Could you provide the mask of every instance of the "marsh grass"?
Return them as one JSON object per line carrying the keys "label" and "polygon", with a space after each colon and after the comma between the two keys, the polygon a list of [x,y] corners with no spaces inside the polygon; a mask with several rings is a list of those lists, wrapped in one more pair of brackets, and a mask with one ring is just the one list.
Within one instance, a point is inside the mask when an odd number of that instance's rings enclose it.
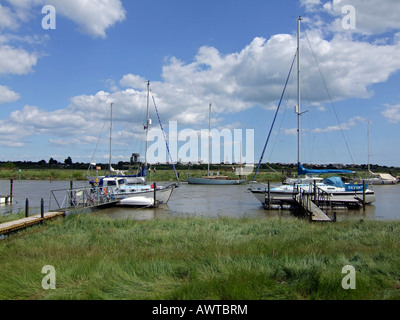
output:
{"label": "marsh grass", "polygon": [[[0,170],[0,179],[5,180],[13,179],[30,180],[67,180],[71,181],[86,180],[87,170],[76,170],[61,168],[56,168],[52,169],[25,169],[20,173],[16,169],[8,170]],[[177,180],[176,175],[173,169],[168,170],[156,170],[156,172],[152,171],[148,174],[149,181],[160,181],[158,182],[169,181],[176,182]],[[278,171],[274,171],[269,169],[260,169],[255,180],[258,182],[282,182],[282,173]],[[207,174],[207,170],[203,170],[188,168],[177,170],[181,181],[186,181],[188,176],[201,177]],[[222,170],[213,170],[214,174],[215,174],[219,171],[221,175],[226,175],[233,179],[238,177],[228,169],[220,169]],[[368,175],[368,171],[364,170],[357,171],[357,176],[366,178]],[[98,172],[98,176],[107,175],[108,171],[103,170]],[[254,172],[247,177],[247,181],[252,181],[255,173]]]}
{"label": "marsh grass", "polygon": [[[247,300],[270,299],[400,299],[400,222],[351,221],[323,224],[313,224],[293,218],[243,219],[170,218],[147,221],[119,220],[101,217],[91,214],[80,214],[50,222],[44,226],[33,227],[0,241],[0,299],[141,299],[202,299]],[[56,270],[56,290],[43,290],[40,284],[44,275],[41,271],[44,265],[53,265]],[[344,276],[341,272],[344,265],[353,265],[356,269],[356,290],[344,290],[340,284]]]}
{"label": "marsh grass", "polygon": [[[30,180],[86,180],[87,170],[76,170],[57,168],[59,169],[30,169],[24,170],[20,173],[16,170],[0,170],[0,179],[5,180],[13,179]],[[152,171],[148,174],[148,178],[152,181],[177,181],[177,180],[174,170],[157,170],[156,172]],[[269,171],[261,170],[257,176],[257,181],[281,181],[282,177],[280,173]],[[189,170],[185,169],[183,170],[178,170],[181,181],[186,181],[187,176],[200,177],[207,174],[207,170]],[[227,170],[220,171],[220,175],[227,175],[232,178],[238,178],[235,174]],[[102,171],[98,172],[99,176],[108,174],[108,171]],[[248,175],[248,180],[252,180],[254,175],[255,174]],[[219,170],[214,170],[215,173]]]}

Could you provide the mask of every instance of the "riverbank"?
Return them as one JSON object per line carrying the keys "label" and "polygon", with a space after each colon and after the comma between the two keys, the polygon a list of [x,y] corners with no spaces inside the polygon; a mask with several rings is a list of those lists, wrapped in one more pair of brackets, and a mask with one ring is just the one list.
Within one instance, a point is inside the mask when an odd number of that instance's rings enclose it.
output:
{"label": "riverbank", "polygon": [[[31,228],[0,241],[0,299],[81,299],[85,300],[102,299],[162,300],[166,299],[199,300],[221,299],[225,300],[292,299],[400,299],[400,222],[363,221],[359,220],[322,224],[312,224],[304,220],[273,218],[268,219],[194,218],[169,218],[146,221],[122,220],[100,217],[94,213],[74,215],[48,223],[44,226]],[[42,288],[42,268],[47,265],[54,266],[56,273],[56,290],[46,290]],[[356,271],[356,289],[345,290],[342,286],[342,267],[352,265]]]}
{"label": "riverbank", "polygon": [[[30,169],[18,171],[19,170],[0,170],[0,180],[8,180],[12,179],[17,180],[47,180],[70,181],[83,181],[87,179],[86,177],[88,173],[87,170],[75,170],[58,168],[60,169]],[[177,182],[177,177],[173,169],[169,170],[161,170],[151,171],[148,175],[148,179],[152,181],[170,181]],[[277,171],[262,169],[257,173],[257,182],[282,182],[282,173]],[[185,181],[188,176],[197,177],[201,177],[208,174],[206,170],[188,170],[178,170],[177,172],[181,181]],[[364,178],[368,178],[368,171],[364,170],[358,170],[355,177]],[[232,178],[238,178],[235,174],[228,170],[219,171],[221,175],[226,175]],[[107,171],[99,171],[98,174],[100,176],[109,174]],[[254,172],[247,177],[248,181],[252,181],[254,176]],[[214,170],[214,174],[217,174],[218,170]]]}

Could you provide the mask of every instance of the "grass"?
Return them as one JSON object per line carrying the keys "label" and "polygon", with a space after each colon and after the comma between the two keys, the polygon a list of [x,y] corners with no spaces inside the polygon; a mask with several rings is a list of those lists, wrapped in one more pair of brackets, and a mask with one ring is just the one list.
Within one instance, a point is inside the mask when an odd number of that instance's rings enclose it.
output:
{"label": "grass", "polygon": [[[17,170],[0,170],[0,180],[18,179],[25,180],[76,180],[86,180],[87,170],[49,169],[31,169],[27,170],[23,170],[20,174]],[[157,170],[156,172],[152,171],[147,177],[152,181],[177,181],[177,179],[174,170]],[[282,181],[281,174],[270,171],[260,171],[257,177],[257,181]],[[180,180],[186,180],[187,176],[201,177],[207,174],[207,170],[177,170],[180,174]],[[232,178],[238,178],[235,174],[230,171],[220,171],[220,175],[227,175]],[[108,174],[108,172],[104,171],[98,173],[99,176]],[[254,174],[251,174],[248,178],[249,180],[253,178]],[[218,170],[214,170],[215,174]]]}
{"label": "grass", "polygon": [[0,170],[0,179],[3,180],[15,179],[28,180],[85,180],[87,170],[75,170],[53,169],[27,169],[29,170],[24,170],[20,173],[16,170]]}
{"label": "grass", "polygon": [[[400,222],[362,221],[357,220],[324,224],[313,224],[293,218],[215,219],[197,218],[171,218],[148,221],[119,220],[97,216],[93,214],[79,214],[25,230],[0,241],[0,299],[72,299],[91,300],[95,299],[164,300],[178,299],[187,300],[198,299],[202,300],[317,299],[400,299]],[[353,265],[356,270],[356,290],[344,290],[340,284],[344,276],[341,272],[344,265]],[[44,276],[41,272],[44,265],[53,265],[56,271],[56,290],[44,290],[40,284]]]}
{"label": "grass", "polygon": [[[86,180],[87,170],[52,169],[31,169],[29,170],[24,170],[20,173],[16,170],[0,170],[0,180],[18,179],[23,180],[64,180],[71,181]],[[152,171],[147,177],[152,181],[177,181],[177,180],[174,170],[157,170],[156,172]],[[256,181],[261,182],[265,182],[269,181],[274,182],[278,182],[282,181],[282,173],[263,169],[258,172]],[[181,181],[186,181],[187,176],[200,177],[207,175],[207,170],[184,170],[176,170],[179,172]],[[231,178],[237,178],[237,176],[229,170],[221,170],[219,174],[228,176]],[[365,177],[367,172],[360,171],[357,176]],[[248,181],[252,181],[254,174],[254,172],[247,177]],[[98,172],[99,176],[109,174],[106,171]],[[215,174],[219,170],[213,170]]]}

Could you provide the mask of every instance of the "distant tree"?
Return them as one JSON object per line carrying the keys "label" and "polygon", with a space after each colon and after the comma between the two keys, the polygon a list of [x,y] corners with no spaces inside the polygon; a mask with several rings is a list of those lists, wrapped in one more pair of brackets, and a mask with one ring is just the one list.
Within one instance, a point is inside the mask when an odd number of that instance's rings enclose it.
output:
{"label": "distant tree", "polygon": [[68,158],[64,160],[64,164],[67,165],[72,165],[73,164],[72,160],[70,156],[68,156]]}
{"label": "distant tree", "polygon": [[58,161],[53,159],[54,158],[50,158],[49,160],[49,164],[50,166],[57,165]]}
{"label": "distant tree", "polygon": [[45,164],[47,164],[45,160],[40,160],[38,163],[39,166],[42,167],[47,165]]}
{"label": "distant tree", "polygon": [[15,168],[15,166],[13,162],[8,161],[4,163],[1,166],[2,169],[7,170],[14,170]]}

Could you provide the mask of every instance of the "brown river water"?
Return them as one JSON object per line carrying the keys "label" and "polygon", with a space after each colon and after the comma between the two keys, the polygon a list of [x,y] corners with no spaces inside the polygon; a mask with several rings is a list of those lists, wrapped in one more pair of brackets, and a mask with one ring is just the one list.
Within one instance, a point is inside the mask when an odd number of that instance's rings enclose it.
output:
{"label": "brown river water", "polygon": [[[166,217],[186,217],[197,216],[213,218],[221,217],[246,218],[262,217],[267,218],[277,216],[292,218],[292,212],[285,210],[265,210],[252,194],[247,191],[249,185],[218,186],[196,185],[190,185],[182,183],[174,192],[167,205],[161,205],[157,208],[134,208],[114,207],[95,211],[97,215],[123,219],[148,220]],[[25,210],[26,200],[29,199],[30,214],[38,214],[40,210],[40,202],[43,197],[45,211],[59,209],[51,191],[70,188],[70,181],[25,181],[13,180],[13,191],[14,201],[12,205],[0,204],[0,216]],[[378,185],[372,186],[376,195],[376,202],[372,205],[368,205],[365,209],[336,211],[338,220],[345,219],[400,220],[400,210],[396,201],[400,198],[400,184],[395,185]],[[0,195],[10,195],[10,180],[0,180]],[[89,185],[86,181],[73,182],[73,188],[85,187]],[[165,185],[169,183],[158,183],[158,185]]]}

